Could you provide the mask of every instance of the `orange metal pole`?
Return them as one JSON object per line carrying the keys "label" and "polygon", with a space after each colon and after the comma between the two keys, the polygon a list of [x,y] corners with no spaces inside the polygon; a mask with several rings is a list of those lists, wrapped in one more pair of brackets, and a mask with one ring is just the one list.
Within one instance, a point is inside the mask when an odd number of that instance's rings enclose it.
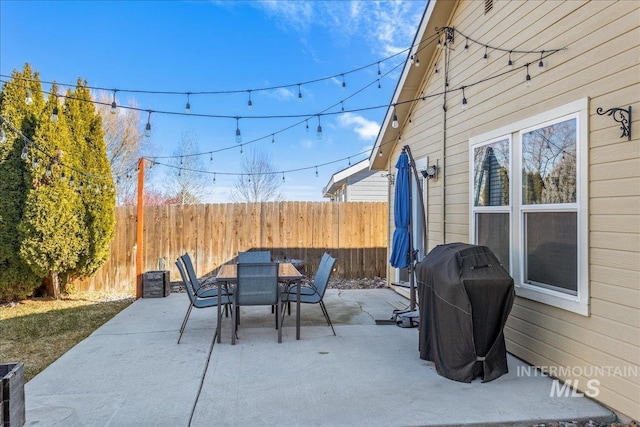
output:
{"label": "orange metal pole", "polygon": [[144,248],[143,247],[144,214],[143,210],[144,206],[144,158],[140,158],[138,164],[138,180],[137,203],[137,213],[136,236],[136,299],[142,298],[142,279],[143,257]]}

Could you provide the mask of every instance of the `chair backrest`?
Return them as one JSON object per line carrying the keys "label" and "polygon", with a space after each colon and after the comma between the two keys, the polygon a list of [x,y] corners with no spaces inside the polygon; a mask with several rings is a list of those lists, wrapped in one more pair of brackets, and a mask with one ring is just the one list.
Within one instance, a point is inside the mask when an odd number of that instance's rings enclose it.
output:
{"label": "chair backrest", "polygon": [[336,259],[327,253],[325,253],[322,258],[318,269],[314,278],[313,284],[321,300],[322,299],[326,290],[330,276],[332,272]]}
{"label": "chair backrest", "polygon": [[180,257],[186,269],[187,274],[195,294],[199,294],[201,286],[196,274],[190,255],[186,253]]}
{"label": "chair backrest", "polygon": [[271,263],[271,251],[246,251],[244,252],[238,252],[238,263]]}
{"label": "chair backrest", "polygon": [[183,264],[182,257],[180,257],[175,262],[186,288],[187,293],[192,304],[195,302],[195,296],[192,284],[186,272]]}
{"label": "chair backrest", "polygon": [[278,263],[269,263],[239,263],[237,266],[237,285],[234,293],[237,305],[273,305],[279,303],[278,267]]}

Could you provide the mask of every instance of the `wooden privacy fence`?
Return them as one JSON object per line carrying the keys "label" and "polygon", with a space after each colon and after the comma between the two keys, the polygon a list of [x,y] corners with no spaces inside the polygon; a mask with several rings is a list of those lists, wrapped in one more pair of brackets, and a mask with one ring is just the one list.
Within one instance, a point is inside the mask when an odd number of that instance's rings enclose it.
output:
{"label": "wooden privacy fence", "polygon": [[[144,208],[144,220],[143,271],[169,270],[171,281],[181,280],[174,261],[187,251],[191,256],[198,276],[215,274],[222,264],[235,261],[239,251],[254,250],[270,250],[274,259],[296,259],[304,261],[304,274],[312,277],[323,253],[327,251],[337,258],[336,269],[331,277],[348,279],[387,276],[388,211],[386,202],[268,202],[253,203],[148,206]],[[103,291],[134,292],[136,284],[136,206],[116,208],[116,230],[108,261],[92,278],[76,281],[71,284],[79,291]]]}

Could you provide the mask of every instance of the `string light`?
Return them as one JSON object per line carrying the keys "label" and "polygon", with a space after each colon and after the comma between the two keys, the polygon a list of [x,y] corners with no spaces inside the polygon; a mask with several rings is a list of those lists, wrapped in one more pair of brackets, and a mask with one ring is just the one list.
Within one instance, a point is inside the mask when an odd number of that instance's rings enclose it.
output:
{"label": "string light", "polygon": [[531,77],[529,73],[529,62],[528,64],[527,62],[526,67],[527,72],[525,80],[525,85],[526,87],[530,87],[531,85]]}
{"label": "string light", "polygon": [[488,61],[488,45],[485,45],[485,52],[483,56],[483,61],[485,65]]}
{"label": "string light", "polygon": [[26,93],[25,100],[26,105],[31,105],[33,104],[33,100],[31,91],[30,89],[26,89]]}
{"label": "string light", "polygon": [[151,129],[150,118],[152,111],[153,110],[148,110],[148,119],[147,123],[145,127],[144,136],[148,138],[150,137],[151,133]]}
{"label": "string light", "polygon": [[381,89],[381,83],[379,77],[378,80],[378,86],[377,84],[378,89]]}
{"label": "string light", "polygon": [[306,121],[306,125],[305,129],[306,127],[306,132],[309,132],[309,128],[308,119]]}
{"label": "string light", "polygon": [[467,100],[465,96],[465,86],[462,86],[462,96],[463,94],[462,103],[462,110],[465,111],[466,111],[467,107]]}
{"label": "string light", "polygon": [[39,158],[36,156],[35,155],[32,161],[32,165],[33,169],[37,169],[39,165]]}
{"label": "string light", "polygon": [[380,62],[378,62],[377,65],[377,75],[380,76],[381,76]]}
{"label": "string light", "polygon": [[468,44],[469,40],[467,36],[466,39],[464,49],[466,51],[468,51],[469,46]]}
{"label": "string light", "polygon": [[319,177],[318,168],[316,165],[315,170],[315,175],[317,179]]}
{"label": "string light", "polygon": [[514,62],[512,60],[512,51],[510,51],[509,54],[508,66],[512,68],[514,67]]}
{"label": "string light", "polygon": [[240,154],[242,157],[244,153],[243,149],[243,145],[241,145],[240,148]]}
{"label": "string light", "polygon": [[301,91],[301,84],[298,84],[298,101],[301,102],[303,101],[303,99]]}
{"label": "string light", "polygon": [[399,127],[398,119],[396,111],[396,106],[394,103],[394,112],[393,117],[392,126],[394,129]]}
{"label": "string light", "polygon": [[323,135],[323,133],[320,121],[320,115],[318,115],[318,120],[317,135],[317,139],[322,139]]}
{"label": "string light", "polygon": [[241,130],[240,132],[239,125],[239,117],[236,117],[237,125],[235,136],[236,143],[241,143],[242,141]]}
{"label": "string light", "polygon": [[75,181],[74,176],[71,176],[70,178],[69,185],[72,187],[76,186],[75,185]]}
{"label": "string light", "polygon": [[248,90],[248,103],[247,101],[248,110],[252,111],[251,110],[253,109],[253,105],[251,97],[251,90]]}
{"label": "string light", "polygon": [[341,101],[341,111],[343,112],[345,111],[344,107],[344,103],[345,102]]}
{"label": "string light", "polygon": [[116,95],[117,89],[114,89],[113,92],[113,100],[111,104],[111,111],[110,109],[111,114],[116,114],[117,110]]}
{"label": "string light", "polygon": [[210,155],[210,162],[213,162],[213,152],[211,152]]}
{"label": "string light", "polygon": [[415,67],[419,67],[420,65],[420,61],[418,56],[416,54],[415,60],[415,64],[414,62]]}
{"label": "string light", "polygon": [[187,92],[187,102],[185,106],[185,112],[186,114],[190,114],[191,113],[190,96],[191,93],[189,92]]}
{"label": "string light", "polygon": [[274,145],[275,145],[276,141],[275,140],[275,134],[272,134],[272,139],[271,144]]}
{"label": "string light", "polygon": [[285,175],[283,171],[282,174],[282,181],[285,182]]}
{"label": "string light", "polygon": [[213,184],[216,184],[216,175],[214,172],[213,180]]}
{"label": "string light", "polygon": [[55,123],[58,121],[58,117],[59,111],[57,106],[54,106],[50,118],[51,122]]}
{"label": "string light", "polygon": [[540,59],[538,64],[539,68],[543,68],[544,66],[543,60],[543,56],[545,51],[543,50],[540,52],[541,56],[540,54]]}
{"label": "string light", "polygon": [[342,86],[341,84],[342,90],[346,90],[346,83],[345,78],[343,73],[342,76]]}

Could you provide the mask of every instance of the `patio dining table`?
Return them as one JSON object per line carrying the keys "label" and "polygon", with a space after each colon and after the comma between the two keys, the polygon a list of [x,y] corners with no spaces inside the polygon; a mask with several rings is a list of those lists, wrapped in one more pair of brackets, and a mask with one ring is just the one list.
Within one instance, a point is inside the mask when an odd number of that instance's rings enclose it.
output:
{"label": "patio dining table", "polygon": [[[305,276],[290,262],[286,262],[278,261],[278,281],[290,284],[295,283],[297,296],[296,301],[296,339],[300,340],[300,303],[301,281]],[[218,292],[220,293],[222,288],[222,284],[237,284],[237,264],[223,264],[220,268],[215,278],[218,286]],[[217,342],[221,343],[221,327],[220,322],[222,313],[220,304],[217,308],[218,313],[217,330]]]}

